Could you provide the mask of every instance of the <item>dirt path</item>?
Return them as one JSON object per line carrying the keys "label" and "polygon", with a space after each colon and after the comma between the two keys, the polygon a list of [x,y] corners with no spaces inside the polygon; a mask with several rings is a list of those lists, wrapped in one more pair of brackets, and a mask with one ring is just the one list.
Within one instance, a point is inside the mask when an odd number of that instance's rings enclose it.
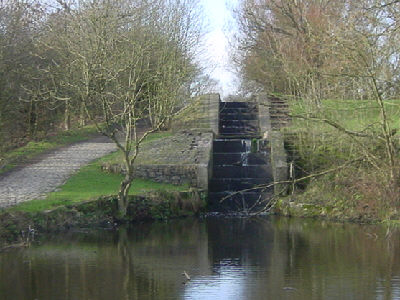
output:
{"label": "dirt path", "polygon": [[93,160],[99,158],[116,150],[115,144],[103,137],[97,137],[90,140],[74,144],[60,148],[42,156],[37,161],[20,168],[18,168],[0,176],[0,207],[6,207],[34,199],[41,198],[47,193],[53,191],[60,186],[76,171]]}

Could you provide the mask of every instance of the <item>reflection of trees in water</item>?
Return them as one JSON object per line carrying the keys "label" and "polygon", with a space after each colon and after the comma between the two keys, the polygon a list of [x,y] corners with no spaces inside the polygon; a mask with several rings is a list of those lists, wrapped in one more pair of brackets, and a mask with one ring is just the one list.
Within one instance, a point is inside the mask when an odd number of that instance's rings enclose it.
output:
{"label": "reflection of trees in water", "polygon": [[119,230],[118,247],[118,252],[121,259],[121,267],[124,271],[123,287],[126,295],[134,299],[174,299],[181,292],[183,279],[181,273],[185,270],[192,270],[197,269],[197,272],[209,274],[208,261],[203,261],[207,256],[207,243],[204,226],[193,220],[187,220],[180,222],[174,222],[174,226],[168,226],[165,224],[154,224],[151,226],[135,226],[132,231],[126,230]]}
{"label": "reflection of trees in water", "polygon": [[[205,226],[194,220],[184,220],[174,222],[170,225],[164,223],[160,224],[147,224],[135,226],[131,229],[121,229],[117,233],[105,232],[98,234],[73,234],[65,238],[56,239],[39,247],[20,252],[0,255],[0,300],[2,295],[9,295],[9,299],[17,300],[22,299],[161,299],[175,299],[182,289],[182,270],[196,270],[200,273],[209,274],[207,255],[207,244]],[[14,281],[18,282],[19,289],[15,289]]]}
{"label": "reflection of trees in water", "polygon": [[271,273],[276,274],[283,270],[282,276],[286,279],[286,285],[300,286],[309,299],[334,298],[371,299],[379,288],[381,278],[389,285],[385,292],[388,296],[395,289],[399,287],[390,287],[390,282],[394,275],[400,275],[399,248],[398,232],[392,235],[390,239],[386,239],[386,228],[382,227],[352,224],[338,224],[314,220],[278,218],[274,223],[275,235],[275,246],[274,257],[271,261],[276,262],[281,261],[283,266],[278,263],[271,266]]}
{"label": "reflection of trees in water", "polygon": [[[239,258],[233,262],[247,267],[246,281],[249,286],[247,293],[249,299],[279,299],[286,293],[295,299],[323,299],[327,298],[338,299],[371,299],[380,289],[385,298],[391,298],[393,291],[399,288],[398,283],[394,283],[393,276],[400,275],[399,249],[400,251],[399,232],[391,234],[390,239],[386,239],[386,229],[382,227],[376,227],[352,224],[338,224],[316,220],[281,218],[262,219],[262,218],[246,220],[231,219],[210,221],[208,230],[210,248],[209,255],[214,264],[216,272],[225,268],[227,259]],[[260,265],[266,272],[260,276],[258,269]],[[282,289],[286,287],[295,289]]]}
{"label": "reflection of trees in water", "polygon": [[[336,224],[318,221],[280,218],[260,219],[234,219],[182,220],[168,224],[162,223],[136,225],[116,232],[104,232],[85,234],[73,234],[56,237],[40,246],[26,250],[0,254],[0,295],[7,295],[8,299],[168,299],[178,299],[185,289],[181,273],[186,270],[192,277],[190,292],[208,283],[226,278],[236,278],[229,284],[238,285],[250,299],[280,299],[286,295],[295,299],[349,299],[371,299],[379,292],[383,299],[389,299],[398,287],[395,276],[400,276],[400,245],[399,232],[394,232],[386,239],[386,228],[348,224]],[[296,290],[283,290],[282,287],[292,287]]]}
{"label": "reflection of trees in water", "polygon": [[[226,219],[216,218],[208,220],[207,225],[209,248],[209,254],[210,260],[216,264],[220,261],[224,261],[227,259],[235,259],[242,265],[267,265],[270,258],[268,254],[273,243],[272,228],[264,227],[260,226],[260,219],[228,218]],[[270,222],[264,221],[268,224]]]}

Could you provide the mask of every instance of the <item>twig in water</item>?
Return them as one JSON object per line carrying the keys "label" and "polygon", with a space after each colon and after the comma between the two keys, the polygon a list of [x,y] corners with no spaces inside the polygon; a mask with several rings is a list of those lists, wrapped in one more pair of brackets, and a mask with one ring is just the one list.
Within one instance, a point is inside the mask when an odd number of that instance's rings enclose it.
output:
{"label": "twig in water", "polygon": [[189,281],[191,280],[191,278],[186,271],[183,271],[182,275],[185,276],[186,280]]}

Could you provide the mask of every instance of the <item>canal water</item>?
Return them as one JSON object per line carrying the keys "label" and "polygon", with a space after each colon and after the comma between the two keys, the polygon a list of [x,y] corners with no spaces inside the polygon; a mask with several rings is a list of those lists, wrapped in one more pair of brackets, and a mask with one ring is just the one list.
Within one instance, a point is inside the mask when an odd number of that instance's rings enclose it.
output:
{"label": "canal water", "polygon": [[[349,224],[337,224],[323,221],[269,217],[250,219],[228,218],[186,219],[160,223],[141,224],[116,231],[72,232],[44,238],[29,248],[0,253],[0,299],[24,300],[90,299],[222,299],[400,299],[400,233],[383,227]],[[189,275],[190,282],[182,275],[184,271]]]}

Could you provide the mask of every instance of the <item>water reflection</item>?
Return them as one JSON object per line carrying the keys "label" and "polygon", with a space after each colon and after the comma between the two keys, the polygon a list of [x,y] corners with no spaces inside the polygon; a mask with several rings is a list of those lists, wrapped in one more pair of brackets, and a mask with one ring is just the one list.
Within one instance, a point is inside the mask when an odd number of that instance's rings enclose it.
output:
{"label": "water reflection", "polygon": [[[0,254],[0,299],[201,299],[400,299],[400,236],[397,230],[387,234],[386,228],[351,224],[336,224],[312,220],[301,220],[281,218],[258,218],[249,220],[235,219],[180,220],[167,223],[141,224],[114,232],[69,233],[47,239],[42,244],[27,249]],[[184,283],[183,270],[190,274],[191,281]]]}

